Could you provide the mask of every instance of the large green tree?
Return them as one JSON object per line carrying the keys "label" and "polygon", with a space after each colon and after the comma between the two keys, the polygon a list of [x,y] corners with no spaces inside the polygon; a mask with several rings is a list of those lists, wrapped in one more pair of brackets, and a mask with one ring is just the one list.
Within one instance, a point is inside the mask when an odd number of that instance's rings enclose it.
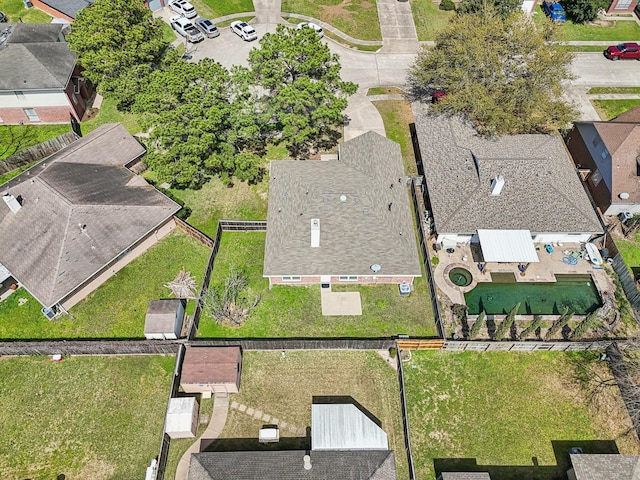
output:
{"label": "large green tree", "polygon": [[146,126],[150,128],[149,141],[150,146],[146,160],[161,180],[168,181],[178,187],[197,187],[216,174],[229,184],[232,177],[249,181],[258,181],[262,173],[260,155],[265,145],[259,130],[265,116],[258,110],[259,104],[254,98],[241,75],[236,80],[224,67],[210,59],[204,59],[197,63],[191,63],[181,60],[173,62],[165,68],[154,71],[146,88],[137,97],[132,110],[145,114]]}
{"label": "large green tree", "polygon": [[277,133],[277,139],[288,145],[291,155],[295,158],[304,158],[318,148],[334,145],[338,139],[337,127],[343,123],[343,112],[347,105],[347,97],[358,89],[356,84],[343,81],[340,76],[341,67],[338,56],[330,52],[328,46],[321,41],[312,29],[296,30],[279,25],[275,34],[265,34],[260,41],[260,48],[252,50],[249,55],[250,75],[255,83],[268,93],[261,98],[265,110],[273,121],[269,124]]}
{"label": "large green tree", "polygon": [[579,23],[585,23],[594,20],[597,16],[598,10],[607,8],[611,4],[611,0],[562,0],[562,5],[572,21]]}
{"label": "large green tree", "polygon": [[520,11],[522,6],[522,0],[463,0],[459,5],[457,9],[458,13],[477,13],[484,9],[489,5],[493,7],[498,14],[504,17],[515,11]]}
{"label": "large green tree", "polygon": [[571,78],[570,65],[572,54],[553,45],[556,27],[549,22],[537,25],[519,11],[502,18],[489,7],[475,14],[456,15],[445,29],[437,36],[435,48],[421,51],[410,70],[409,79],[415,96],[424,99],[436,90],[443,89],[447,94],[433,107],[436,111],[452,113],[464,112],[476,121],[479,130],[485,133],[517,133],[538,132],[567,125],[575,116],[574,109],[561,99],[563,80]]}
{"label": "large green tree", "polygon": [[159,62],[167,44],[163,41],[160,20],[153,20],[151,12],[141,0],[96,0],[94,4],[81,10],[74,22],[67,38],[71,49],[75,52],[87,78],[98,85],[99,91],[114,96],[121,107],[127,107],[131,104],[139,85],[145,84],[153,65]]}

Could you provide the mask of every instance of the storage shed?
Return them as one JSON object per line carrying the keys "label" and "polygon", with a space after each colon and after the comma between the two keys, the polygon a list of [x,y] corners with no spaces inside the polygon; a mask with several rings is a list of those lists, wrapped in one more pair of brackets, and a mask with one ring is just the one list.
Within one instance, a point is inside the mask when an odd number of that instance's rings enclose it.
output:
{"label": "storage shed", "polygon": [[239,393],[242,359],[240,347],[203,347],[187,346],[185,352],[181,377],[181,388],[187,393],[221,392],[228,393]]}
{"label": "storage shed", "polygon": [[170,399],[166,417],[165,428],[167,434],[172,438],[195,438],[198,425],[199,405],[195,397],[180,397]]}
{"label": "storage shed", "polygon": [[185,299],[164,299],[151,301],[148,308],[145,320],[144,334],[147,339],[177,339],[180,335],[185,312]]}

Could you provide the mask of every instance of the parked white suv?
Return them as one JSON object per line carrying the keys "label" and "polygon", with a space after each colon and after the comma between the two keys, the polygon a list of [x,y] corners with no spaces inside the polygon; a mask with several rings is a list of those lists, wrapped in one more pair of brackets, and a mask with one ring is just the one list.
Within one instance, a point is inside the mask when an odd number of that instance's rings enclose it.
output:
{"label": "parked white suv", "polygon": [[173,30],[182,36],[186,38],[188,42],[192,43],[196,43],[204,40],[203,34],[190,22],[185,18],[181,16],[175,16],[170,19],[170,24]]}
{"label": "parked white suv", "polygon": [[236,34],[246,41],[251,41],[258,39],[257,34],[254,28],[245,22],[241,21],[235,21],[230,24],[230,29]]}
{"label": "parked white suv", "polygon": [[180,14],[188,18],[193,18],[197,16],[196,10],[192,4],[185,0],[170,0],[168,4],[169,8],[175,12]]}
{"label": "parked white suv", "polygon": [[296,29],[300,30],[304,28],[312,28],[321,39],[324,35],[323,28],[318,25],[314,23],[310,22],[302,22],[302,23],[297,24]]}

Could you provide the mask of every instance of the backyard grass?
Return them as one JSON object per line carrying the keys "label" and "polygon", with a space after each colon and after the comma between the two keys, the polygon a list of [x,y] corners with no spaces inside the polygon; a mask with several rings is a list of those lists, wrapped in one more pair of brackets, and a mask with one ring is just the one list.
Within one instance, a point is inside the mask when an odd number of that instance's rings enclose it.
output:
{"label": "backyard grass", "polygon": [[381,95],[390,94],[400,95],[405,94],[403,90],[397,87],[389,86],[391,87],[375,87],[369,88],[367,92],[367,96]]}
{"label": "backyard grass", "polygon": [[[311,406],[313,396],[350,396],[378,419],[388,436],[389,448],[395,452],[398,480],[408,480],[408,468],[405,454],[397,374],[379,355],[370,351],[287,351],[285,358],[281,358],[281,352],[249,351],[243,354],[241,393],[231,395],[230,400],[262,412],[301,429],[311,426]],[[263,422],[235,409],[230,409],[225,427],[219,439],[210,446],[207,450],[222,451],[234,449],[277,449],[279,444],[259,445],[257,441],[258,432]],[[308,438],[290,432],[287,428],[280,428],[281,444],[288,443],[294,448],[309,449]]]}
{"label": "backyard grass", "polygon": [[282,0],[282,11],[310,16],[331,25],[354,38],[362,40],[382,40],[377,8],[374,0],[318,0],[312,2],[308,0]]}
{"label": "backyard grass", "polygon": [[200,404],[199,415],[202,418],[206,418],[207,422],[198,424],[198,429],[196,434],[196,438],[176,439],[171,439],[167,460],[167,464],[164,476],[164,480],[174,480],[179,461],[187,450],[197,439],[205,431],[212,414],[214,398],[212,397],[208,399],[201,398],[198,400]]}
{"label": "backyard grass", "polygon": [[400,144],[403,159],[404,169],[406,175],[414,176],[418,174],[416,160],[410,133],[409,125],[413,123],[413,116],[410,104],[407,100],[387,100],[372,102],[378,110],[382,117],[387,137],[392,140]]}
{"label": "backyard grass", "polygon": [[625,263],[629,268],[636,267],[640,267],[640,243],[639,239],[631,240],[624,240],[620,238],[615,238],[615,243]]}
{"label": "backyard grass", "polygon": [[639,105],[640,105],[640,99],[626,99],[622,100],[591,100],[597,112],[602,120],[606,121],[616,117],[621,114]]}
{"label": "backyard grass", "polygon": [[420,41],[430,41],[435,40],[437,34],[447,25],[449,21],[455,14],[456,12],[440,10],[437,5],[431,0],[411,0],[411,5],[417,36]]}
{"label": "backyard grass", "polygon": [[396,335],[400,333],[415,336],[435,336],[436,332],[425,277],[414,280],[415,291],[408,297],[400,297],[396,285],[364,286],[360,285],[332,286],[333,291],[360,291],[363,316],[322,316],[320,300],[320,286],[290,286],[276,285],[269,291],[268,280],[262,277],[266,234],[262,232],[225,232],[222,238],[212,277],[212,285],[221,285],[232,267],[245,273],[248,280],[248,298],[260,295],[260,302],[243,326],[239,328],[219,325],[214,320],[203,315],[199,325],[198,336],[202,338],[228,337],[372,337]]}
{"label": "backyard grass", "polygon": [[37,144],[51,139],[64,133],[71,131],[71,127],[68,122],[63,124],[35,125],[4,125],[0,126],[0,159],[3,159]]}
{"label": "backyard grass", "polygon": [[3,478],[43,480],[56,478],[106,480],[144,478],[146,468],[158,452],[174,362],[173,356],[130,356],[126,357],[69,357],[56,364],[47,357],[9,358],[0,359],[0,374],[3,383],[0,392],[0,420],[4,433],[0,439],[0,473]]}
{"label": "backyard grass", "polygon": [[2,0],[0,3],[0,10],[8,16],[8,22],[15,23],[19,22],[30,23],[50,23],[52,18],[51,16],[36,8],[25,9],[23,0]]}
{"label": "backyard grass", "polygon": [[628,433],[633,428],[615,387],[600,399],[601,403],[590,404],[583,386],[577,380],[577,363],[586,362],[598,368],[607,368],[605,364],[597,364],[598,353],[486,353],[420,352],[414,351],[410,362],[405,363],[405,380],[412,448],[417,478],[432,480],[442,471],[485,471],[498,480],[518,480],[524,478],[547,480],[564,478],[569,465],[566,451],[571,447],[582,447],[586,453],[613,453],[638,454],[640,450],[636,436]]}
{"label": "backyard grass", "polygon": [[254,12],[254,6],[252,0],[226,0],[222,2],[214,0],[195,0],[192,3],[197,10],[199,15],[208,18],[212,19],[231,14],[245,12]]}
{"label": "backyard grass", "polygon": [[[640,27],[633,21],[611,21],[596,23],[577,24],[568,19],[565,23],[558,26],[560,41],[632,41],[640,36]],[[539,22],[550,21],[543,12],[540,5],[537,5],[534,17],[534,21]],[[606,48],[601,46],[600,50]]]}
{"label": "backyard grass", "polygon": [[99,110],[96,116],[88,120],[82,122],[81,127],[84,136],[103,124],[112,123],[122,123],[125,128],[132,134],[136,134],[142,132],[142,128],[139,123],[141,115],[117,111],[116,103],[112,98],[105,97]]}
{"label": "backyard grass", "polygon": [[[195,276],[197,285],[201,282],[209,252],[207,248],[181,231],[176,230],[144,254],[125,267],[81,302],[70,310],[71,317],[64,316],[52,321],[48,320],[40,313],[41,305],[22,288],[0,304],[0,338],[5,340],[12,339],[84,338],[143,338],[144,319],[148,305],[151,300],[170,297],[170,291],[163,285],[173,279],[183,267]],[[23,306],[18,305],[21,298],[28,299]]]}

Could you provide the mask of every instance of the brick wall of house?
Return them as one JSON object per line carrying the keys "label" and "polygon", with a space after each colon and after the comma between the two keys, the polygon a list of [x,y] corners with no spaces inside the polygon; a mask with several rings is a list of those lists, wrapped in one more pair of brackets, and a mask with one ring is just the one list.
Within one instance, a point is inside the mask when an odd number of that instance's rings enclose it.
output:
{"label": "brick wall of house", "polygon": [[63,13],[49,6],[38,0],[31,0],[32,5],[40,10],[41,10],[55,18],[59,18],[68,20],[69,22],[73,22],[74,19]]}
{"label": "brick wall of house", "polygon": [[[414,277],[410,276],[358,276],[358,280],[354,281],[340,280],[339,276],[332,276],[330,282],[330,283],[343,285],[356,284],[372,285],[379,284],[398,284],[402,282],[406,282],[412,285]],[[269,277],[271,285],[279,284],[290,285],[305,285],[322,283],[320,276],[301,276],[300,280],[283,280],[283,276],[275,277]]]}
{"label": "brick wall of house", "polygon": [[567,138],[567,146],[571,154],[573,160],[576,165],[579,164],[582,168],[592,170],[586,181],[587,186],[592,197],[599,209],[603,213],[608,209],[611,204],[611,194],[604,180],[600,181],[596,187],[591,177],[597,166],[592,157],[578,129],[574,127],[569,134]]}
{"label": "brick wall of house", "polygon": [[74,113],[70,106],[49,106],[47,107],[32,107],[35,111],[39,118],[39,121],[30,121],[22,108],[8,107],[0,108],[0,117],[2,120],[1,124],[18,124],[21,122],[25,124],[60,123],[65,123],[69,121],[69,115]]}

